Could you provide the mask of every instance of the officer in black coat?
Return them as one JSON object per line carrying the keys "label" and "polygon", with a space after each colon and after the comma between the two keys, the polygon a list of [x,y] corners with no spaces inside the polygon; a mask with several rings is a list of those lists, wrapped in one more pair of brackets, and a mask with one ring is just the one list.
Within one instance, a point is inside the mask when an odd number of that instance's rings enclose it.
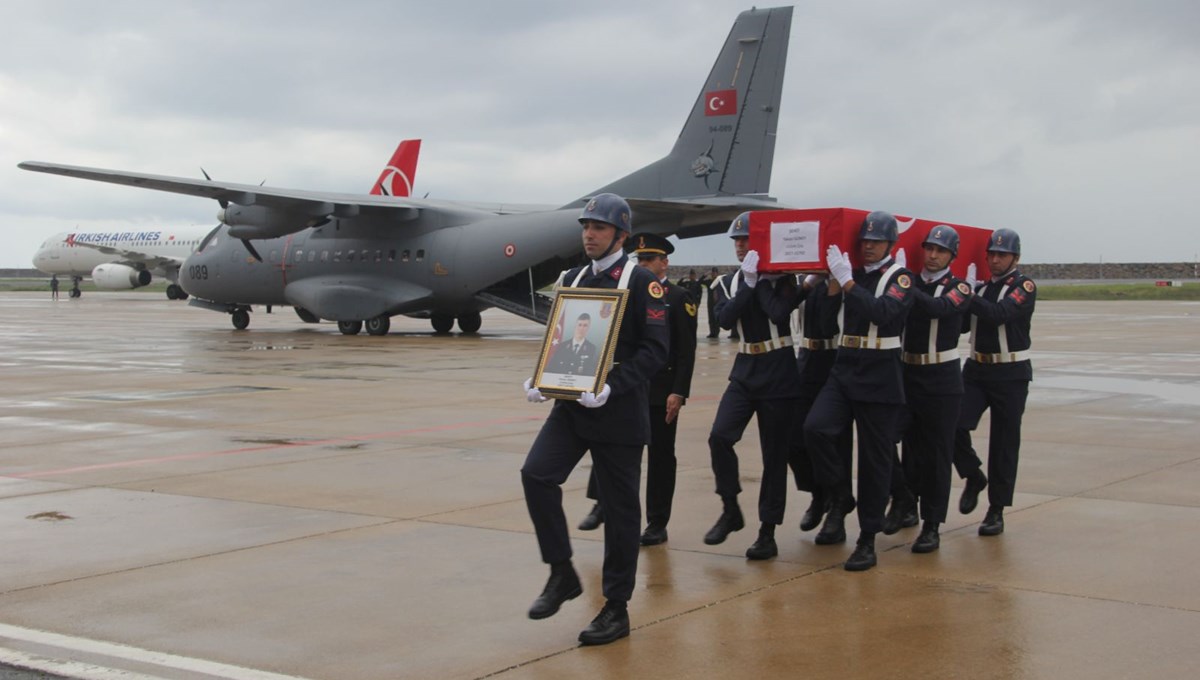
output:
{"label": "officer in black coat", "polygon": [[[660,545],[668,539],[667,526],[670,519],[675,486],[677,461],[675,447],[678,416],[689,395],[696,354],[697,306],[690,294],[682,286],[669,282],[666,274],[674,247],[667,238],[654,234],[637,234],[626,245],[627,250],[631,248],[639,264],[652,272],[663,286],[670,327],[670,345],[667,364],[650,379],[649,390],[651,440],[648,449],[646,497],[647,526],[640,539],[641,546]],[[604,520],[603,503],[597,502],[578,527],[582,530],[596,529]],[[594,474],[589,478],[588,497],[597,500],[599,496]]]}
{"label": "officer in black coat", "polygon": [[[954,464],[959,475],[967,480],[960,502],[960,511],[967,515],[976,507],[978,495],[984,488],[988,488],[989,508],[977,532],[982,536],[995,536],[1004,532],[1003,508],[1012,505],[1021,439],[1021,424],[1032,376],[1030,327],[1036,299],[1036,284],[1017,270],[1020,254],[1020,237],[1012,229],[998,229],[989,237],[987,255],[991,279],[977,287],[971,302],[968,323],[963,330],[971,332],[971,353],[963,368],[964,392],[955,440]],[[982,464],[972,445],[971,433],[978,425],[982,412],[991,409],[987,476],[981,470]]]}
{"label": "officer in black coat", "polygon": [[881,210],[868,214],[859,231],[858,251],[864,267],[853,269],[849,258],[834,244],[825,256],[833,279],[828,292],[842,295],[842,333],[834,366],[804,425],[806,444],[815,463],[818,479],[832,499],[822,534],[845,541],[844,516],[853,507],[845,496],[845,468],[836,448],[836,437],[853,421],[858,434],[858,511],[860,534],[856,548],[843,567],[850,571],[863,571],[876,565],[874,537],[881,530],[889,493],[897,425],[905,402],[902,378],[900,337],[912,300],[912,274],[894,261],[890,253],[898,237],[898,226],[894,216]]}
{"label": "officer in black coat", "polygon": [[[641,515],[639,496],[642,447],[650,441],[647,383],[666,364],[669,336],[663,287],[648,270],[635,266],[621,248],[632,230],[630,206],[617,195],[605,193],[592,198],[581,213],[583,247],[591,262],[566,272],[561,280],[564,286],[599,288],[627,288],[629,297],[622,318],[611,370],[598,393],[585,392],[577,401],[557,400],[528,454],[521,473],[527,505],[535,529],[543,561],[551,565],[551,574],[543,591],[529,610],[529,618],[540,619],[556,614],[562,603],[578,596],[583,589],[571,562],[572,553],[562,501],[561,487],[587,450],[591,452],[599,492],[606,509],[603,591],[607,601],[600,613],[578,637],[584,645],[606,644],[629,634],[627,603],[633,593],[637,564]],[[546,399],[526,380],[526,397],[535,403]]]}
{"label": "officer in black coat", "polygon": [[[712,267],[709,273],[703,276],[699,279],[699,283],[704,293],[706,301],[706,313],[708,321],[709,332],[706,337],[710,339],[714,339],[719,337],[719,327],[716,315],[716,288],[714,287],[720,277],[719,271],[716,267]],[[700,300],[698,296],[695,302],[699,303]]]}
{"label": "officer in black coat", "polygon": [[[947,520],[955,432],[963,390],[958,346],[963,319],[973,294],[969,284],[951,274],[950,265],[958,253],[960,237],[949,225],[936,225],[923,240],[924,264],[912,290],[914,303],[904,330],[903,374],[907,406],[903,437],[904,469],[901,475],[919,498],[920,516],[924,522],[921,532],[911,549],[916,554],[936,551],[940,545],[939,525]],[[884,533],[894,533],[907,524],[902,517],[916,513],[916,502],[907,485],[893,490],[892,507],[885,521]]]}
{"label": "officer in black coat", "polygon": [[[721,328],[737,330],[742,339],[710,433],[709,443],[717,493],[723,501],[723,512],[704,538],[706,544],[714,545],[725,541],[729,533],[744,528],[744,519],[736,498],[741,491],[735,445],[740,440],[751,417],[757,417],[763,469],[758,505],[760,529],[757,539],[746,552],[747,559],[768,559],[778,554],[773,529],[783,521],[787,489],[788,438],[801,389],[793,352],[790,331],[790,315],[795,306],[796,285],[792,276],[758,274],[758,253],[748,249],[749,213],[743,213],[732,222],[728,234],[732,238],[741,267],[735,274],[729,275],[728,286],[718,287],[716,309]],[[781,294],[777,294],[777,286],[787,287]]]}

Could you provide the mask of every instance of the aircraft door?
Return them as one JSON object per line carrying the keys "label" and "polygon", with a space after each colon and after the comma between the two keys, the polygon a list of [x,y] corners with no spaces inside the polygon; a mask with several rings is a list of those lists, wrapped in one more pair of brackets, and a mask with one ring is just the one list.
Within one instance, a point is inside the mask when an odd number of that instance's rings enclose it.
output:
{"label": "aircraft door", "polygon": [[461,293],[469,285],[470,273],[458,271],[458,252],[463,230],[459,227],[449,227],[434,232],[429,251],[426,258],[428,265],[429,287],[438,295],[454,294]]}

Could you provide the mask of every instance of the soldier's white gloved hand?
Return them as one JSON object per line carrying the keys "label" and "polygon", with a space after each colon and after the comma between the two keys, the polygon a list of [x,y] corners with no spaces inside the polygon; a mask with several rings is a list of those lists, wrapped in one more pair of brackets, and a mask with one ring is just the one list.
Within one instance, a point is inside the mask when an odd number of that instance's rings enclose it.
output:
{"label": "soldier's white gloved hand", "polygon": [[978,284],[977,275],[977,268],[975,263],[970,263],[968,266],[966,276],[966,282],[971,288],[973,292]]}
{"label": "soldier's white gloved hand", "polygon": [[907,260],[905,251],[903,247],[896,250],[895,259],[896,263],[899,267],[906,268],[907,266]]}
{"label": "soldier's white gloved hand", "polygon": [[826,261],[832,276],[843,286],[852,279],[852,267],[848,255],[843,254],[838,245],[830,245],[827,251]]}
{"label": "soldier's white gloved hand", "polygon": [[523,384],[527,400],[532,403],[540,403],[549,400],[541,394],[540,390],[532,386],[532,378],[528,378]]}
{"label": "soldier's white gloved hand", "polygon": [[597,408],[603,406],[606,402],[611,392],[611,388],[606,383],[598,394],[587,392],[582,393],[578,401],[583,406],[589,408]]}
{"label": "soldier's white gloved hand", "polygon": [[758,271],[759,256],[756,250],[751,250],[746,253],[741,263],[741,269],[746,285],[751,288],[755,287],[759,276]]}

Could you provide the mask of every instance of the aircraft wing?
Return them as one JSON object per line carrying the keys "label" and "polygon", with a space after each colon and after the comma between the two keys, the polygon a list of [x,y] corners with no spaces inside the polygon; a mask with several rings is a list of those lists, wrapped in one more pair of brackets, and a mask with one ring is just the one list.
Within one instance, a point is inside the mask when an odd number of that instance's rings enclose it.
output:
{"label": "aircraft wing", "polygon": [[722,195],[672,199],[626,199],[634,213],[635,231],[651,231],[664,235],[675,235],[681,238],[690,238],[723,233],[727,230],[730,222],[742,212],[753,210],[777,210],[789,208],[766,196],[748,195]]}
{"label": "aircraft wing", "polygon": [[182,266],[184,258],[171,257],[146,253],[135,250],[95,244],[77,241],[73,245],[77,247],[86,247],[110,255],[121,258],[123,264],[142,264],[148,269],[163,269],[176,268]]}

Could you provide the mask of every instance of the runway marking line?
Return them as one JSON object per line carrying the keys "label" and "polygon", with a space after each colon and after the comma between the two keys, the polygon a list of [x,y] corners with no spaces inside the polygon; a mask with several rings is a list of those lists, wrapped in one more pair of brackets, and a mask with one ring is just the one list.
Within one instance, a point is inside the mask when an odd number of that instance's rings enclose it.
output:
{"label": "runway marking line", "polygon": [[[209,675],[232,680],[306,680],[300,677],[280,674],[200,659],[152,651],[132,646],[82,638],[4,624],[0,624],[0,639],[16,640],[66,650],[159,666],[165,668]],[[55,659],[0,647],[0,661],[37,670],[89,680],[149,680],[158,677],[79,662]]]}
{"label": "runway marking line", "polygon": [[546,417],[542,415],[503,418],[486,421],[463,422],[362,435],[358,435],[317,440],[281,443],[217,451],[210,451],[79,466],[59,469],[5,474],[0,475],[7,478],[31,479],[107,469],[124,468],[158,464],[163,463],[236,455],[296,447],[320,446],[338,443],[389,439],[407,435],[447,431],[540,421]]}

